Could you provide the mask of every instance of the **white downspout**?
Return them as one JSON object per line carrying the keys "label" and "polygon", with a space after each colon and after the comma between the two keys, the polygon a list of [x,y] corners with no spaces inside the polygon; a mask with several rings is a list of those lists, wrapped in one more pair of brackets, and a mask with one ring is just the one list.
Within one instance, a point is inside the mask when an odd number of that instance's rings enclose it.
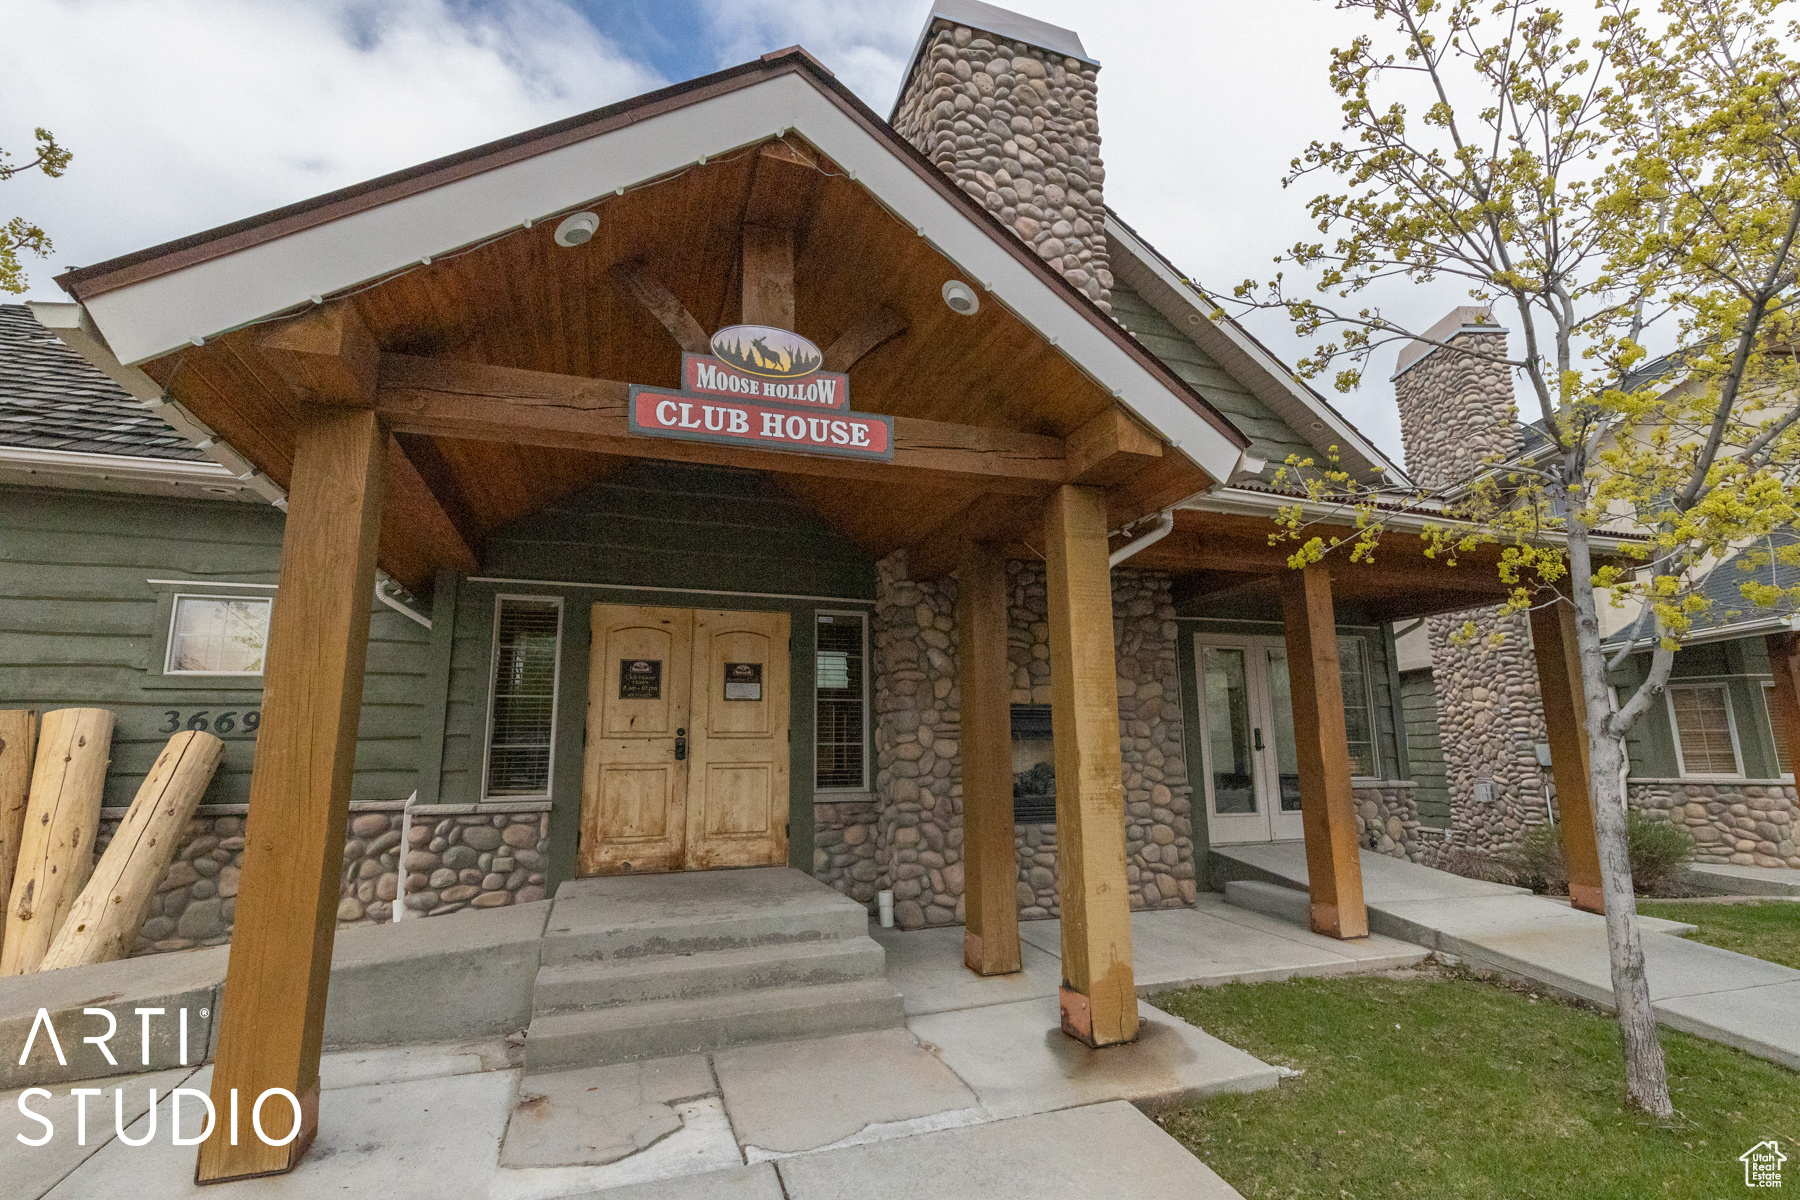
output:
{"label": "white downspout", "polygon": [[408,874],[406,859],[410,852],[410,832],[413,806],[417,799],[418,791],[414,790],[403,804],[401,828],[401,837],[396,896],[393,906],[392,923],[400,923],[405,908],[406,888]]}
{"label": "white downspout", "polygon": [[1151,529],[1120,548],[1109,555],[1109,567],[1116,567],[1122,562],[1165,537],[1171,532],[1174,526],[1174,517],[1173,510],[1166,510],[1158,514],[1155,525]]}

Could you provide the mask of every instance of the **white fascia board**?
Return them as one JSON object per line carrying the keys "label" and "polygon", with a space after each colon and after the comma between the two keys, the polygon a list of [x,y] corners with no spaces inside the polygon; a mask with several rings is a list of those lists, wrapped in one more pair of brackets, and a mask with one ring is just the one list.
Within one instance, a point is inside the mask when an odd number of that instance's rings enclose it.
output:
{"label": "white fascia board", "polygon": [[149,457],[100,454],[25,447],[0,446],[0,466],[35,471],[124,479],[237,486],[246,486],[238,475],[217,462],[161,459]]}
{"label": "white fascia board", "polygon": [[1215,479],[1229,479],[1241,453],[1232,441],[1024,263],[803,77],[791,72],[719,97],[707,99],[269,242],[94,296],[85,305],[121,362],[146,362],[188,343],[270,316],[495,235],[522,223],[568,210],[609,193],[793,129],[842,166],[881,202],[1114,396]]}
{"label": "white fascia board", "polygon": [[[1232,321],[1216,322],[1211,317],[1212,306],[1122,221],[1109,222],[1105,231],[1108,241],[1117,241],[1135,261],[1176,294],[1199,320],[1198,324],[1225,338],[1266,376],[1267,381],[1323,423],[1342,444],[1366,459],[1370,466],[1384,468],[1390,478],[1405,480],[1405,473],[1383,453],[1291,374],[1292,370],[1275,358]],[[1306,431],[1295,429],[1296,433],[1310,441]],[[1179,331],[1182,324],[1172,321]]]}
{"label": "white fascia board", "polygon": [[[1273,518],[1281,510],[1298,504],[1307,520],[1343,519],[1348,524],[1354,524],[1356,509],[1353,504],[1313,501],[1304,498],[1231,487],[1218,487],[1175,505],[1180,510]],[[1444,513],[1436,503],[1428,502],[1405,511],[1379,510],[1378,521],[1389,529],[1420,531],[1428,524],[1452,526],[1466,524]],[[1628,547],[1642,547],[1646,542],[1641,538],[1621,538],[1590,531],[1590,546],[1604,553],[1625,553]],[[1565,535],[1550,530],[1544,534],[1544,541],[1553,545],[1566,543]]]}
{"label": "white fascia board", "polygon": [[[285,491],[217,437],[213,431],[165,394],[165,390],[140,368],[122,364],[84,306],[78,303],[30,302],[34,318],[178,433],[208,454],[213,463],[181,465],[208,468],[207,479],[219,473],[239,482],[272,504],[285,503]],[[85,455],[111,464],[121,460],[113,456]],[[112,477],[123,477],[117,471],[92,473]],[[172,460],[143,459],[131,461],[166,463]],[[72,462],[67,455],[57,461]],[[172,479],[167,476],[140,476]]]}

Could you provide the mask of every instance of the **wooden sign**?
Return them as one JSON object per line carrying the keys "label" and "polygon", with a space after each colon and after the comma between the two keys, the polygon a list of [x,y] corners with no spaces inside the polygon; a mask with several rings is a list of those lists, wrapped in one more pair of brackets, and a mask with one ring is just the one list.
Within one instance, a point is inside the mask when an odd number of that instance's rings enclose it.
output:
{"label": "wooden sign", "polygon": [[735,368],[720,359],[702,355],[684,354],[682,391],[690,393],[790,404],[813,409],[848,410],[848,379],[844,374],[819,372],[801,380],[781,380],[758,377]]}
{"label": "wooden sign", "polygon": [[892,461],[893,456],[892,417],[876,414],[803,414],[793,409],[632,385],[627,426],[632,433],[760,448]]}
{"label": "wooden sign", "polygon": [[893,455],[892,417],[850,412],[847,375],[818,370],[823,356],[810,341],[784,329],[742,325],[725,328],[710,339],[715,355],[684,354],[680,391],[631,385],[627,427],[636,434],[796,452],[892,461]]}

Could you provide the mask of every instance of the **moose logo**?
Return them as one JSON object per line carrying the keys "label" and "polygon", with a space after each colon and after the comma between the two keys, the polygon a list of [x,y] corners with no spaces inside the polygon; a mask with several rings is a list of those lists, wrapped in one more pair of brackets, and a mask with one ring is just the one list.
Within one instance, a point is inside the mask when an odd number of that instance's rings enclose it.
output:
{"label": "moose logo", "polygon": [[820,370],[824,357],[814,344],[797,334],[780,328],[757,325],[738,325],[720,329],[711,339],[710,348],[719,359],[748,373],[766,378],[790,380],[804,378]]}

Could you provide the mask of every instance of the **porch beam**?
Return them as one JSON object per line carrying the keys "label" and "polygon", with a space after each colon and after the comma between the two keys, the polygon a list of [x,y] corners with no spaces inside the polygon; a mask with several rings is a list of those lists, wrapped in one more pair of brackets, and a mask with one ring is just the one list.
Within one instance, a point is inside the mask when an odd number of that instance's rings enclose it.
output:
{"label": "porch beam", "polygon": [[1040,496],[1064,476],[1063,444],[1052,437],[903,417],[894,418],[895,454],[892,464],[632,435],[627,426],[628,386],[621,382],[401,355],[384,355],[375,409],[394,432],[579,449],[624,456],[737,466],[781,473],[936,486],[974,484],[988,490]]}
{"label": "porch beam", "polygon": [[[1032,535],[1031,531],[1042,526],[1043,506],[1040,496],[990,492],[980,496],[907,549],[910,575],[920,580],[941,578],[957,568],[974,544],[1003,547]],[[1007,552],[1006,557],[1021,557],[1018,553]]]}
{"label": "porch beam", "polygon": [[1061,1022],[1063,1032],[1092,1047],[1134,1041],[1139,1025],[1132,956],[1129,890],[1127,886],[1117,684],[1105,496],[1099,489],[1065,484],[1051,495],[1045,515],[1045,547],[1052,674],[1052,720],[1056,778],[1062,961]]}
{"label": "porch beam", "polygon": [[354,306],[348,301],[337,301],[268,327],[256,340],[263,357],[301,399],[310,403],[370,408],[374,400],[380,350]]}
{"label": "porch beam", "polygon": [[1014,840],[1012,754],[1006,559],[1003,545],[970,543],[957,569],[958,678],[961,713],[966,931],[964,942],[964,965],[982,977],[1013,973],[1022,970],[1017,891],[1018,868]]}
{"label": "porch beam", "polygon": [[889,341],[904,334],[909,328],[906,319],[892,309],[882,306],[842,333],[824,350],[822,369],[830,372],[845,373],[870,352]]}
{"label": "porch beam", "polygon": [[1302,810],[1302,822],[1311,901],[1311,927],[1316,933],[1340,939],[1365,938],[1369,931],[1364,901],[1330,575],[1325,565],[1315,564],[1289,573],[1281,588]]}
{"label": "porch beam", "polygon": [[1790,763],[1800,763],[1800,634],[1790,633],[1767,634],[1765,643],[1773,674],[1773,703],[1777,737],[1786,737]]}
{"label": "porch beam", "polygon": [[[401,581],[416,591],[434,578],[438,569],[447,567],[465,575],[476,573],[480,564],[474,549],[473,520],[459,490],[435,446],[425,439],[415,440],[410,448],[390,433],[386,452],[383,561],[408,557],[430,560]],[[398,542],[423,553],[406,556],[394,552],[402,548]]]}
{"label": "porch beam", "polygon": [[612,273],[614,279],[653,317],[663,326],[684,352],[699,354],[708,353],[710,348],[708,335],[679,299],[651,272],[642,260],[633,260],[615,268]]}
{"label": "porch beam", "polygon": [[1529,618],[1541,700],[1545,715],[1559,818],[1558,822],[1573,907],[1597,913],[1604,913],[1603,891],[1593,817],[1585,696],[1577,648],[1574,607],[1564,597],[1554,603],[1531,608]]}
{"label": "porch beam", "polygon": [[792,229],[746,223],[742,228],[742,323],[793,330],[795,317],[794,241]]}
{"label": "porch beam", "polygon": [[1115,404],[1105,410],[1066,438],[1067,482],[1106,487],[1118,483],[1162,457],[1163,443]]}
{"label": "porch beam", "polygon": [[[372,599],[387,436],[373,411],[315,408],[305,415],[298,431],[277,595],[268,639],[267,686],[251,784],[242,871],[211,1097],[220,1119],[199,1150],[195,1180],[202,1184],[287,1171],[297,1164],[316,1134],[320,1097],[318,1071]],[[249,1108],[271,1088],[285,1088],[300,1102],[300,1132],[285,1146],[270,1146],[248,1131]],[[290,1133],[289,1108],[278,1096],[263,1107],[264,1130],[273,1139]],[[235,1108],[241,1114],[234,1146],[228,1114]]]}

